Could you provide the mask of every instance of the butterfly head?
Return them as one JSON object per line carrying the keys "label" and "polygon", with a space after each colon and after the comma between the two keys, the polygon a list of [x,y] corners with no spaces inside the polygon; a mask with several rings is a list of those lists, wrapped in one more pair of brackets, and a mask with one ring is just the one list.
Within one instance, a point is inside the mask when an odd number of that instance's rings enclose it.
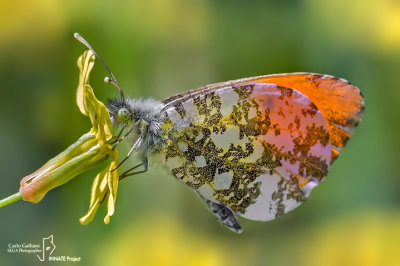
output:
{"label": "butterfly head", "polygon": [[129,122],[134,120],[134,116],[132,111],[128,104],[127,105],[126,100],[118,99],[110,99],[108,102],[108,106],[107,106],[110,116],[111,120],[114,125],[124,124],[128,124]]}
{"label": "butterfly head", "polygon": [[131,115],[130,111],[127,108],[123,107],[119,109],[117,113],[118,120],[122,122],[126,122],[130,120],[131,119]]}

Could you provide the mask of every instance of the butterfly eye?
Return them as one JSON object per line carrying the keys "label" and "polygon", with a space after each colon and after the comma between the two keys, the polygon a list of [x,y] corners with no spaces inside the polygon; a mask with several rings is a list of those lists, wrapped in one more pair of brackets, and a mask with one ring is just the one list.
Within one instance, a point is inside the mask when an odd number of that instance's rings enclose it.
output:
{"label": "butterfly eye", "polygon": [[120,110],[119,108],[117,115],[118,115],[118,119],[123,122],[127,121],[129,120],[131,115],[130,114],[129,110],[125,108],[121,108]]}

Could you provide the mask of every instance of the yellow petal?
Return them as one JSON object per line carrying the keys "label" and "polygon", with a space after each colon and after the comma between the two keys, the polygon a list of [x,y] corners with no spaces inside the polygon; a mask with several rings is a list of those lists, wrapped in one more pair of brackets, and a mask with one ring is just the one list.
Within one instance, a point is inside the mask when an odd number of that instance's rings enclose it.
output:
{"label": "yellow petal", "polygon": [[80,218],[79,221],[82,225],[85,225],[91,222],[95,215],[100,204],[104,199],[108,191],[107,180],[107,174],[109,170],[107,166],[105,169],[98,174],[97,175],[94,180],[92,184],[90,204],[89,207],[87,214]]}
{"label": "yellow petal", "polygon": [[115,204],[116,198],[119,179],[119,173],[118,169],[111,171],[118,166],[118,154],[117,150],[112,150],[111,154],[112,156],[112,161],[108,164],[106,168],[99,173],[94,180],[92,184],[92,189],[90,202],[89,209],[86,215],[79,219],[81,224],[85,225],[91,222],[99,206],[103,201],[108,194],[107,201],[108,199],[107,205],[108,211],[106,216],[103,221],[108,224],[115,210]]}
{"label": "yellow petal", "polygon": [[93,90],[89,84],[89,79],[90,73],[94,65],[95,55],[89,50],[87,50],[79,57],[78,62],[78,67],[80,71],[80,75],[78,87],[77,92],[77,104],[80,110],[84,115],[89,116],[92,124],[92,128],[91,132],[101,141],[105,139],[106,141],[112,138],[112,126],[108,111],[104,104],[97,99],[94,94]]}
{"label": "yellow petal", "polygon": [[[115,203],[116,199],[119,180],[119,176],[118,169],[114,170],[116,171],[110,172],[108,174],[108,189],[109,189],[107,206],[108,210],[108,212],[104,220],[105,223],[108,224],[110,220],[110,217],[114,214],[115,208]],[[115,151],[114,149],[113,160],[110,165],[110,170],[111,170],[118,166],[118,154],[116,150]]]}
{"label": "yellow petal", "polygon": [[108,110],[102,102],[98,101],[93,92],[93,90],[89,85],[85,85],[85,89],[83,92],[83,98],[85,106],[85,110],[88,112],[92,125],[91,133],[95,134],[97,139],[100,141],[107,141],[113,137],[112,130],[112,124],[110,119]]}
{"label": "yellow petal", "polygon": [[80,71],[79,79],[79,83],[77,91],[77,104],[80,110],[84,115],[88,116],[88,114],[85,108],[83,93],[85,85],[88,84],[90,73],[94,65],[95,56],[94,55],[90,50],[86,50],[79,58],[77,64]]}

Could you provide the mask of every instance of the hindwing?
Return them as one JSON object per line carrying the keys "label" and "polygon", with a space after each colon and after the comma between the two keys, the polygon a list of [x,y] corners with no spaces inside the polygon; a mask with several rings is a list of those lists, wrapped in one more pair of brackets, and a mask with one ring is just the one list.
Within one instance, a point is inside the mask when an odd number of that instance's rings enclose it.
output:
{"label": "hindwing", "polygon": [[212,87],[195,90],[164,100],[166,115],[163,127],[167,141],[162,150],[165,164],[176,177],[211,201],[223,203],[229,207],[236,213],[248,219],[265,221],[273,219],[293,209],[302,203],[312,190],[326,175],[332,160],[330,133],[327,121],[316,105],[305,95],[297,90],[274,84],[241,81],[231,85],[226,83]]}

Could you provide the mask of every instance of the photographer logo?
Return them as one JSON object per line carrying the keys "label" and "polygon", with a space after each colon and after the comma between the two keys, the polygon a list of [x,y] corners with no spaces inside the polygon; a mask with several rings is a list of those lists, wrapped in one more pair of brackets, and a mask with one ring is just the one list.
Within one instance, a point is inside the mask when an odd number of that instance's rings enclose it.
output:
{"label": "photographer logo", "polygon": [[7,253],[19,253],[36,254],[37,258],[41,261],[50,261],[71,262],[76,262],[81,261],[81,257],[63,255],[59,256],[53,255],[54,250],[55,252],[56,246],[54,243],[54,239],[53,235],[43,238],[41,244],[37,243],[9,243],[7,249]]}

